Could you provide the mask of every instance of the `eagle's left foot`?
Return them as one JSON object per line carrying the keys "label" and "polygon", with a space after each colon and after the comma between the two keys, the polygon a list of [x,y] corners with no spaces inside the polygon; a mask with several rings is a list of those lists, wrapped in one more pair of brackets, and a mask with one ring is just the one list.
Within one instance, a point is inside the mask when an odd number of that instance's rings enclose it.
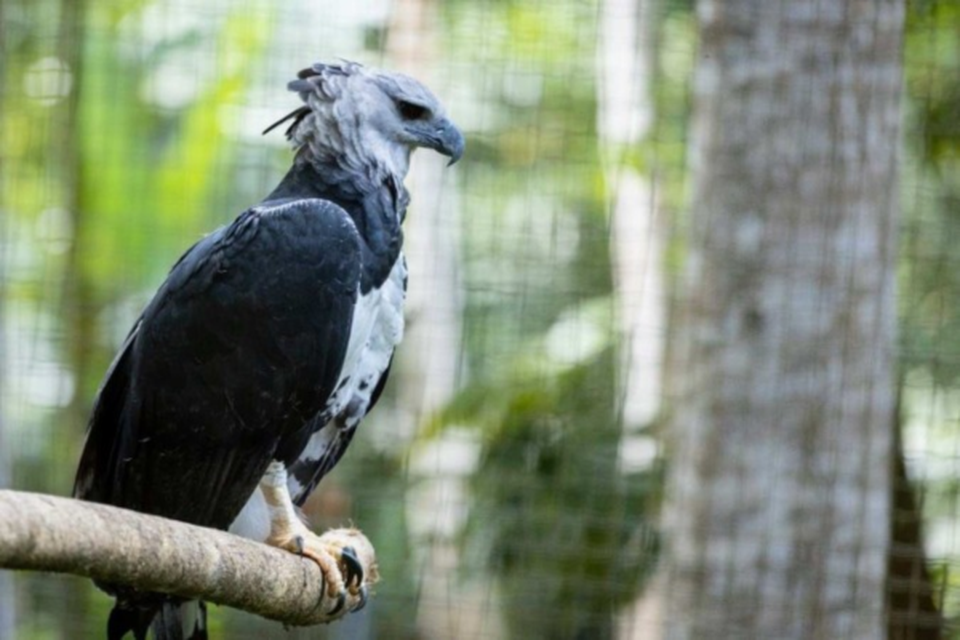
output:
{"label": "eagle's left foot", "polygon": [[[334,529],[319,536],[309,530],[298,517],[287,489],[287,473],[282,463],[272,462],[261,482],[260,487],[269,508],[271,516],[271,532],[266,543],[311,559],[320,567],[324,581],[324,597],[325,613],[332,620],[365,607],[368,595],[368,587],[378,580],[373,547],[362,533],[355,529]],[[364,571],[365,564],[369,569]]]}

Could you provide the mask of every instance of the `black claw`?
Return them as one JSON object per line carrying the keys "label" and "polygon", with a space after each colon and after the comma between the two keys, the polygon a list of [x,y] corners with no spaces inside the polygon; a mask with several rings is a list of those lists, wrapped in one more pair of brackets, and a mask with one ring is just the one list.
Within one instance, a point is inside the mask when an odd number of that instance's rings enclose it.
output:
{"label": "black claw", "polygon": [[304,549],[305,544],[305,540],[303,536],[298,535],[294,537],[294,541],[296,546],[297,554],[302,557]]}
{"label": "black claw", "polygon": [[331,610],[326,614],[333,617],[342,611],[345,605],[346,597],[346,591],[341,591],[338,597],[337,605]]}
{"label": "black claw", "polygon": [[344,583],[348,589],[355,579],[358,587],[363,584],[363,579],[364,575],[363,568],[356,554],[355,549],[351,546],[346,546],[341,551],[341,558],[344,568]]}
{"label": "black claw", "polygon": [[359,588],[359,601],[357,605],[352,609],[352,612],[357,612],[361,610],[366,606],[368,599],[368,594],[367,587],[364,585]]}
{"label": "black claw", "polygon": [[321,571],[321,578],[322,582],[321,585],[321,589],[319,599],[314,606],[314,610],[322,607],[324,600],[326,596],[326,577]]}

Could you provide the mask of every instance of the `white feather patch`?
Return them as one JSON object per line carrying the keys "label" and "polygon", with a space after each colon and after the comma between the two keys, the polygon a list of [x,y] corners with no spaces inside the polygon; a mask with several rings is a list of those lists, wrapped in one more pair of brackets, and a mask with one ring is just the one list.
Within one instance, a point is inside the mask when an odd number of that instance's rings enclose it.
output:
{"label": "white feather patch", "polygon": [[[403,336],[404,326],[403,307],[405,296],[404,284],[407,272],[405,260],[401,254],[382,286],[360,297],[356,306],[344,365],[337,389],[327,406],[332,415],[344,415],[346,428],[353,428],[367,412],[377,383],[388,367],[394,351]],[[321,460],[336,437],[338,428],[332,421],[313,435],[298,460],[298,464],[310,465]],[[288,486],[293,495],[298,495],[304,486],[291,476]]]}
{"label": "white feather patch", "polygon": [[259,487],[257,487],[251,495],[247,502],[229,527],[229,532],[246,538],[262,542],[266,540],[270,533],[271,520],[269,507]]}

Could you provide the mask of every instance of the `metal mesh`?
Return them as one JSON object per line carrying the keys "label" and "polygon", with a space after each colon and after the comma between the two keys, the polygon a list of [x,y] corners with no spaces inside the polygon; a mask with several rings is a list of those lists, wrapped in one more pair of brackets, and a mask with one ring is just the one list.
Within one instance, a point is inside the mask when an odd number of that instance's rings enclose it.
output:
{"label": "metal mesh", "polygon": [[[404,235],[411,268],[407,331],[386,393],[335,472],[322,483],[305,510],[317,529],[353,521],[375,542],[384,579],[368,609],[330,627],[293,630],[242,613],[212,608],[212,635],[225,638],[647,638],[665,623],[655,568],[665,545],[658,523],[664,488],[664,432],[672,409],[670,393],[671,314],[687,249],[690,176],[687,155],[698,32],[696,9],[685,0],[313,2],[163,0],[96,3],[83,0],[1,0],[0,22],[0,487],[68,494],[90,406],[107,366],[141,309],[185,247],[261,199],[283,175],[292,155],[278,131],[263,138],[259,131],[297,104],[284,84],[310,62],[340,57],[409,73],[431,86],[468,137],[467,155],[453,170],[421,151],[407,182],[414,198]],[[906,469],[917,491],[916,513],[900,504],[894,515],[921,540],[927,563],[917,562],[917,546],[903,543],[907,592],[929,590],[949,621],[959,613],[960,407],[958,400],[958,231],[960,135],[960,11],[951,0],[909,2],[904,63],[899,359],[900,425]],[[82,578],[0,573],[0,639],[76,638],[102,635],[110,600]]]}

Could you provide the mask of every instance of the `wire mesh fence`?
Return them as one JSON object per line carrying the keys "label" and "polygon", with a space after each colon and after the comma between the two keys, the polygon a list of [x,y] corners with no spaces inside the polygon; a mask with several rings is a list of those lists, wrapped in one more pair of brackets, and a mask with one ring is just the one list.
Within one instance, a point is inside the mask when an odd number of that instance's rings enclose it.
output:
{"label": "wire mesh fence", "polygon": [[[388,387],[345,457],[305,505],[306,516],[317,530],[353,521],[375,542],[383,579],[368,609],[330,627],[290,630],[239,612],[216,609],[211,617],[213,638],[647,638],[671,622],[670,587],[655,576],[672,541],[661,525],[672,428],[685,370],[677,365],[680,295],[698,233],[689,216],[698,166],[688,158],[702,107],[692,89],[702,64],[703,25],[723,3],[653,0],[574,2],[387,0],[360,3],[164,0],[95,3],[83,0],[2,0],[0,7],[0,353],[0,486],[68,495],[91,406],[109,362],[174,261],[197,239],[261,200],[282,177],[293,155],[279,130],[262,137],[261,130],[299,104],[285,84],[313,61],[343,58],[408,73],[431,87],[467,136],[467,155],[452,169],[421,151],[407,181],[413,199],[404,231],[410,275],[405,336]],[[897,438],[888,461],[897,485],[888,523],[892,530],[887,618],[938,620],[929,602],[946,618],[942,632],[891,630],[890,638],[954,637],[960,608],[957,398],[957,204],[960,200],[960,6],[951,0],[907,2],[903,32],[898,283],[897,415],[885,416]],[[76,638],[102,635],[110,599],[79,578],[0,573],[0,638]],[[870,20],[809,0],[784,0],[764,6],[785,16],[808,10],[817,20],[847,21],[832,37],[854,41],[875,26]],[[812,37],[800,29],[767,35],[772,48]],[[747,145],[764,146],[764,131],[755,131]],[[813,88],[798,97],[818,103]]]}

